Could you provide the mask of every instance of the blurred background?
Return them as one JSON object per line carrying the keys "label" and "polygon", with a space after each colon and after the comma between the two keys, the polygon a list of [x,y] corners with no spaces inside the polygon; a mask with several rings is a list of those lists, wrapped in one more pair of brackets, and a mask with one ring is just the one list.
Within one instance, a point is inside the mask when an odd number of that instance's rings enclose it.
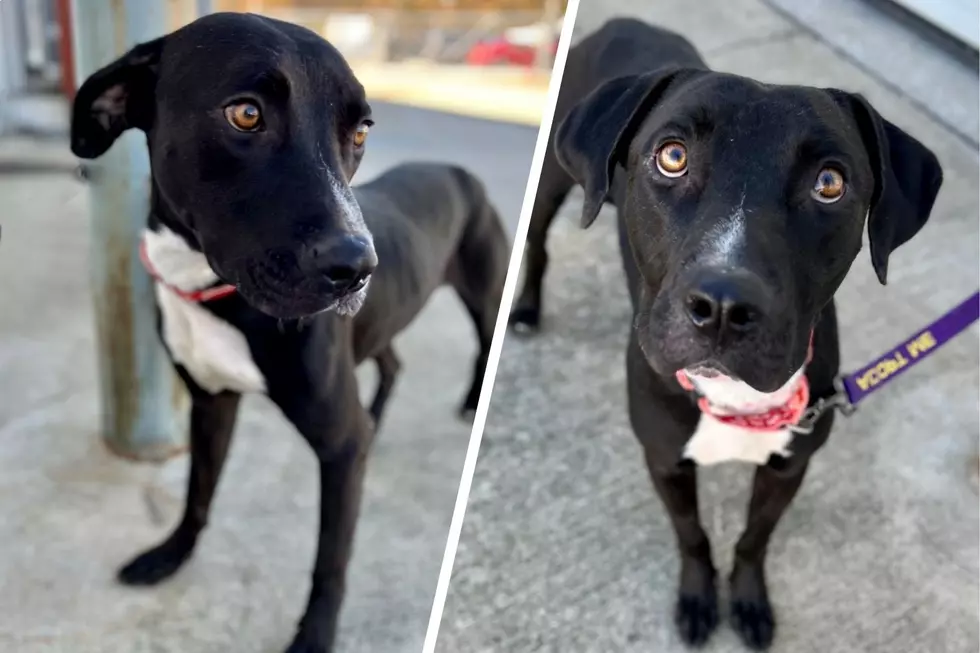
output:
{"label": "blurred background", "polygon": [[[523,198],[564,4],[553,0],[503,0],[330,2],[131,0],[76,0],[73,7],[61,0],[0,0],[0,507],[0,651],[96,653],[279,653],[289,643],[307,598],[317,522],[317,469],[309,449],[264,397],[246,398],[206,534],[188,567],[162,586],[139,591],[115,583],[116,568],[169,533],[181,515],[186,474],[184,397],[161,350],[156,332],[151,286],[134,253],[146,218],[147,164],[142,134],[131,131],[82,173],[68,148],[68,102],[78,82],[131,47],[186,23],[207,10],[254,11],[305,25],[332,40],[347,55],[371,102],[375,121],[355,185],[402,161],[424,159],[460,164],[479,176],[512,236]],[[471,428],[454,416],[469,379],[476,344],[469,318],[451,290],[437,291],[419,318],[395,342],[404,366],[371,457],[338,641],[338,652],[417,653],[421,648]],[[374,388],[374,368],[359,369],[364,392]]]}
{"label": "blurred background", "polygon": [[[163,0],[163,27],[172,30],[202,14],[216,11],[253,12],[300,24],[326,37],[344,53],[374,97],[453,109],[482,116],[516,118],[535,124],[539,119],[538,110],[546,89],[567,0]],[[57,115],[56,102],[42,102],[45,96],[71,97],[75,84],[71,0],[4,0],[0,9],[0,130],[50,128]]]}

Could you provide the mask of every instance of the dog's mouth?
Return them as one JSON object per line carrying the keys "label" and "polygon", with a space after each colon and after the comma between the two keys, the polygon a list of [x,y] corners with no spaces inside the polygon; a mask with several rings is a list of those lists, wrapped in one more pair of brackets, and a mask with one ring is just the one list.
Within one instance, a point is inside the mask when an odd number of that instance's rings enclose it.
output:
{"label": "dog's mouth", "polygon": [[759,392],[771,392],[784,385],[798,367],[791,365],[786,352],[780,349],[768,350],[764,347],[744,345],[723,348],[711,347],[685,336],[674,337],[669,333],[642,330],[639,339],[640,347],[653,370],[663,376],[673,376],[678,372],[684,372],[688,377],[715,380],[729,380],[746,384]]}
{"label": "dog's mouth", "polygon": [[739,377],[732,373],[719,362],[714,360],[706,360],[681,368],[688,376],[707,379],[711,379],[725,377],[734,380],[740,380]]}
{"label": "dog's mouth", "polygon": [[702,360],[693,364],[681,365],[677,371],[682,371],[690,378],[711,381],[729,381],[744,384],[756,391],[762,393],[771,393],[782,387],[792,376],[797,368],[791,369],[783,365],[773,365],[772,361],[754,360],[741,361],[737,357],[731,364],[727,364],[716,358]]}
{"label": "dog's mouth", "polygon": [[267,315],[281,319],[296,319],[331,311],[343,316],[354,316],[364,304],[372,274],[364,275],[338,287],[337,283],[324,278],[314,278],[286,279],[276,271],[263,266],[253,266],[239,285],[239,291],[250,304]]}

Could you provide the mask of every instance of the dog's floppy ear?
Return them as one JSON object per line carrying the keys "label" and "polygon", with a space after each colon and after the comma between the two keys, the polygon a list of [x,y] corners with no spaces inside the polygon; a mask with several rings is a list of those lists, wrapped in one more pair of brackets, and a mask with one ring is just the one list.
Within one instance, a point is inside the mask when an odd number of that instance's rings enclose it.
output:
{"label": "dog's floppy ear", "polygon": [[633,134],[649,111],[660,100],[667,88],[681,72],[693,72],[675,68],[669,68],[649,73],[619,77],[603,83],[570,111],[556,131],[554,147],[560,164],[585,191],[585,197],[581,222],[583,228],[590,226],[594,221],[609,191],[613,169],[622,156],[623,148],[628,147]]}
{"label": "dog's floppy ear", "polygon": [[942,169],[934,153],[916,139],[885,119],[860,95],[837,91],[839,97],[843,97],[856,120],[873,171],[875,186],[868,214],[868,233],[872,263],[881,285],[886,283],[888,258],[893,251],[917,234],[927,221],[942,183]]}
{"label": "dog's floppy ear", "polygon": [[165,36],[151,41],[137,45],[121,57],[89,76],[78,90],[73,104],[71,130],[71,150],[77,156],[89,160],[103,155],[125,130],[135,127],[145,131],[152,125],[154,110],[154,96],[161,54]]}

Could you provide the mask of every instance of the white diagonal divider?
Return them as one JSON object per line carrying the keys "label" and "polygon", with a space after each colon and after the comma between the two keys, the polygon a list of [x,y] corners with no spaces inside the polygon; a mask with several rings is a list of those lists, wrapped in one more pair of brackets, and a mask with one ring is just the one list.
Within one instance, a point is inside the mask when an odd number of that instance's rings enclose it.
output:
{"label": "white diagonal divider", "polygon": [[566,10],[546,100],[514,241],[490,350],[488,362],[464,463],[448,537],[423,646],[423,653],[434,653],[450,583],[453,567],[482,438],[503,343],[506,336],[508,318],[518,279],[532,210],[550,134],[559,92],[580,0],[569,0]]}

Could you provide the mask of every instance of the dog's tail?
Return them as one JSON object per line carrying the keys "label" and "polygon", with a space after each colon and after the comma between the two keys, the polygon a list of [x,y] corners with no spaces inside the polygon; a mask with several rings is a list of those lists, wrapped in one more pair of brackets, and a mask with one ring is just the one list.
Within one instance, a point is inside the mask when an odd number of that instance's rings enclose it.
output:
{"label": "dog's tail", "polygon": [[[510,244],[504,225],[496,209],[489,199],[486,189],[482,182],[465,168],[453,167],[453,172],[469,201],[469,214],[460,239],[457,252],[458,262],[465,270],[465,276],[469,277],[469,284],[480,288],[482,293],[492,293],[495,301],[499,302],[502,292],[509,260]],[[490,319],[495,319],[496,306],[493,306],[494,316]]]}
{"label": "dog's tail", "polygon": [[477,178],[462,168],[454,168],[453,171],[469,204],[469,213],[457,246],[449,280],[461,298],[474,323],[479,341],[479,351],[475,363],[472,382],[461,410],[466,415],[476,410],[488,359],[490,346],[502,297],[510,252],[510,243],[499,215],[489,200],[484,186]]}

